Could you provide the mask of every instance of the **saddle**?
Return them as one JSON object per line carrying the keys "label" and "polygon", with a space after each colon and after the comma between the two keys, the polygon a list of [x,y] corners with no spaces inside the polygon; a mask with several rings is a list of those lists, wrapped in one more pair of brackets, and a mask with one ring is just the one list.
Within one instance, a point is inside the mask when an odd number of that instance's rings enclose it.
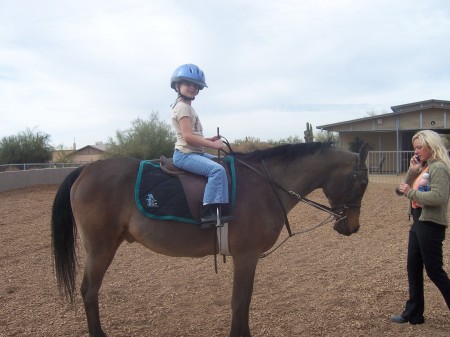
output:
{"label": "saddle", "polygon": [[183,170],[178,168],[174,165],[172,160],[165,157],[166,156],[161,156],[160,159],[160,166],[163,171],[168,174],[173,176],[177,176],[182,175],[188,173],[187,171]]}
{"label": "saddle", "polygon": [[200,207],[199,207],[202,203],[205,186],[207,182],[207,178],[203,176],[197,175],[181,169],[177,168],[173,163],[172,159],[169,159],[164,156],[160,156],[160,167],[163,172],[167,174],[172,176],[176,176],[180,181],[184,191],[188,204],[190,210],[193,217],[200,220]]}
{"label": "saddle", "polygon": [[[201,176],[178,168],[173,164],[172,160],[161,156],[159,165],[155,164],[150,161],[141,161],[140,163],[135,185],[135,198],[138,209],[147,216],[152,218],[164,220],[172,220],[196,224],[200,224],[200,211],[203,200],[204,191],[207,181],[207,177]],[[217,158],[216,161],[225,167],[227,173],[230,195],[230,203],[224,206],[222,211],[226,212],[230,212],[234,204],[236,188],[236,177],[234,163],[234,157],[228,156],[221,159]]]}

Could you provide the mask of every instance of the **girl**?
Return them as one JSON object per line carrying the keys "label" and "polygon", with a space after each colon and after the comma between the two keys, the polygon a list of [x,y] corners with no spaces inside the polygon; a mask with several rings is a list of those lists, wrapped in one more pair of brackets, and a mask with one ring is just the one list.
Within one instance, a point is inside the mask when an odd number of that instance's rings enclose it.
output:
{"label": "girl", "polygon": [[204,138],[202,125],[198,116],[192,106],[192,102],[200,91],[207,86],[205,82],[205,76],[202,70],[194,64],[184,64],[176,69],[171,78],[171,88],[175,90],[179,95],[172,106],[173,110],[173,114],[172,123],[175,129],[177,138],[173,158],[174,165],[180,168],[193,173],[207,177],[208,181],[205,188],[201,213],[201,221],[202,225],[220,225],[233,219],[230,215],[222,215],[220,205],[229,203],[228,196],[228,184],[226,172],[223,166],[212,160],[215,156],[205,152],[205,148],[217,149],[219,150],[223,148],[223,143],[219,136],[208,138]]}

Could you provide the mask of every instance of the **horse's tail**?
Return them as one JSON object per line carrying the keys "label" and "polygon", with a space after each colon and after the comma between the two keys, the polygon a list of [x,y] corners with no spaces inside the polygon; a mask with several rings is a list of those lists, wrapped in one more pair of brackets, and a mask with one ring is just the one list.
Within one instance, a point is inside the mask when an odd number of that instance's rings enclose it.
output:
{"label": "horse's tail", "polygon": [[70,192],[72,186],[84,168],[82,165],[70,173],[62,182],[55,196],[52,209],[51,227],[52,235],[52,246],[57,282],[60,293],[67,298],[73,303],[74,299],[77,260],[76,251],[76,234],[77,232],[72,210],[70,199]]}

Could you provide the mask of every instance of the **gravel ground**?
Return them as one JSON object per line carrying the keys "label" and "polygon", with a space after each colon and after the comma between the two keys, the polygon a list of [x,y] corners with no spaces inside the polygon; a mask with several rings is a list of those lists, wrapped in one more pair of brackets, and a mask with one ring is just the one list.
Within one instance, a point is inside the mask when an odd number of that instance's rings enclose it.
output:
{"label": "gravel ground", "polygon": [[[370,336],[433,337],[450,336],[450,314],[437,288],[426,277],[426,323],[419,326],[393,324],[389,322],[390,313],[401,313],[407,294],[406,257],[409,222],[406,213],[407,199],[395,196],[394,185],[371,183],[363,200],[360,232],[349,237],[340,236],[328,225],[290,239],[273,254],[259,262],[251,308],[250,324],[254,337],[333,336]],[[219,258],[218,275],[214,271],[213,257],[197,258],[174,258],[158,255],[137,244],[122,244],[106,276],[100,294],[101,314],[104,328],[110,337],[136,336],[161,337],[195,337],[228,336],[231,317],[230,304],[232,269],[232,259],[228,258],[225,264]],[[50,213],[56,186],[40,186],[0,193],[0,336],[27,336],[31,337],[66,336],[87,336],[87,327],[80,295],[72,307],[58,296],[51,258]],[[317,223],[327,216],[301,203],[289,215],[294,231],[304,229]],[[447,239],[444,245],[445,269],[449,272],[450,245]],[[315,191],[310,197],[323,203],[321,191]],[[78,283],[82,276],[83,256],[80,248],[80,266]],[[287,236],[284,230],[280,238]]]}

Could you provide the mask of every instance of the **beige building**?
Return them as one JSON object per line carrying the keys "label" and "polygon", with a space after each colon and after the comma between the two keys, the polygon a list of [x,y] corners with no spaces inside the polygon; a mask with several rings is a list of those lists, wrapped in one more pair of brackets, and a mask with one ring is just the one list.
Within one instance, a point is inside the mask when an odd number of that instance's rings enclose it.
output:
{"label": "beige building", "polygon": [[53,162],[57,162],[64,161],[64,162],[69,161],[73,163],[79,163],[83,164],[101,159],[102,159],[107,148],[107,145],[102,143],[97,143],[94,145],[88,145],[77,150],[61,150],[53,152]]}
{"label": "beige building", "polygon": [[430,100],[405,104],[391,107],[392,112],[338,123],[319,126],[316,128],[326,131],[338,133],[339,137],[340,147],[344,149],[348,149],[350,143],[354,141],[357,137],[370,145],[371,151],[412,151],[411,139],[415,132],[422,129],[430,129],[449,138],[450,134],[450,101],[430,99]]}

